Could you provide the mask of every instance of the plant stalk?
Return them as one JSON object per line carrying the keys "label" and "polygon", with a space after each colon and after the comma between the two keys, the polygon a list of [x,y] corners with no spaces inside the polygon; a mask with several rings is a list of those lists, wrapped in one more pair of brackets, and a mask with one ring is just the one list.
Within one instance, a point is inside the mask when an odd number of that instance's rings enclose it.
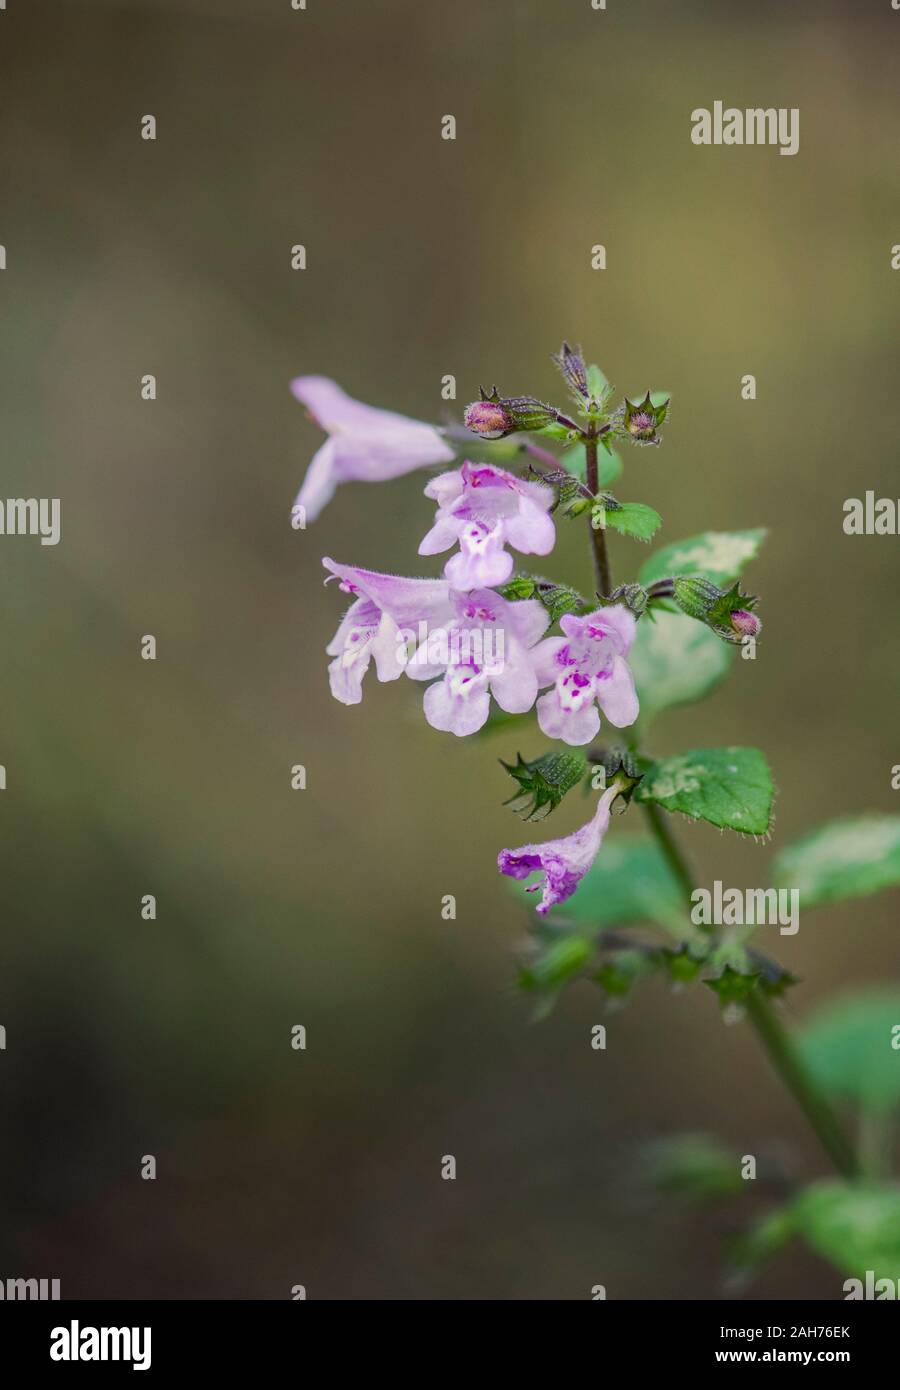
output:
{"label": "plant stalk", "polygon": [[[746,1014],[780,1079],[800,1107],[838,1172],[848,1180],[858,1176],[858,1163],[852,1148],[830,1103],[821,1091],[797,1051],[789,1034],[778,1017],[769,999],[758,991],[750,993],[744,1002]],[[694,891],[691,876],[660,807],[647,803],[644,808],[657,841],[679,882],[689,896]]]}
{"label": "plant stalk", "polygon": [[[745,1002],[746,1014],[775,1071],[802,1111],[839,1174],[848,1180],[859,1176],[859,1165],[855,1154],[828,1099],[821,1091],[806,1066],[768,998],[758,991],[751,991]],[[649,802],[644,804],[644,809],[657,844],[689,902],[695,886],[684,856],[672,833],[666,816],[658,806]],[[609,562],[604,532],[592,530],[592,548],[595,567],[602,593],[607,595],[612,592]],[[594,494],[597,490],[597,437],[588,436],[585,441],[587,467],[586,472],[587,485]]]}
{"label": "plant stalk", "polygon": [[[590,532],[596,587],[601,597],[610,596],[612,589],[605,529],[594,529],[590,515],[588,521]],[[599,488],[598,479],[598,438],[593,424],[584,439],[586,460],[586,485],[592,496],[596,496]]]}

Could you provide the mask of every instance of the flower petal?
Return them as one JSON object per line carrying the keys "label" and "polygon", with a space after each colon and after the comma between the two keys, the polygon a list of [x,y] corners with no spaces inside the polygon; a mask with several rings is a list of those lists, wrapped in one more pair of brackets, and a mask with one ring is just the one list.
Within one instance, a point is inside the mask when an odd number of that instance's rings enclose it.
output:
{"label": "flower petal", "polygon": [[430,555],[440,553],[456,544],[461,524],[452,517],[438,512],[434,525],[421,542],[418,548],[419,555]]}
{"label": "flower petal", "polygon": [[626,727],[634,723],[639,715],[639,702],[630,668],[623,657],[616,655],[609,675],[599,677],[596,682],[596,696],[599,706],[610,723],[619,728]]}
{"label": "flower petal", "polygon": [[333,496],[340,478],[337,473],[336,452],[333,440],[329,438],[319,448],[309,465],[302,484],[294,503],[294,508],[302,508],[307,522],[315,520]]}
{"label": "flower petal", "polygon": [[562,671],[557,657],[561,651],[569,645],[566,637],[550,637],[538,643],[532,651],[532,664],[538,681],[541,686],[554,683]]}
{"label": "flower petal", "polygon": [[524,713],[532,708],[538,693],[538,683],[529,655],[523,651],[505,659],[497,673],[491,673],[490,680],[491,691],[500,708],[511,714]]}
{"label": "flower petal", "polygon": [[585,703],[574,709],[563,707],[555,686],[537,701],[538,726],[548,737],[561,740],[572,746],[580,746],[590,743],[599,731],[601,722],[594,702]]}
{"label": "flower petal", "polygon": [[547,507],[539,504],[529,496],[521,497],[518,513],[507,520],[505,524],[506,537],[509,544],[522,553],[544,555],[549,554],[553,549],[556,537],[554,520],[548,513]]}
{"label": "flower petal", "polygon": [[451,692],[450,679],[446,677],[428,687],[424,694],[423,705],[426,718],[435,729],[461,736],[471,735],[484,726],[489,714],[490,698],[487,688],[483,685],[466,695]]}

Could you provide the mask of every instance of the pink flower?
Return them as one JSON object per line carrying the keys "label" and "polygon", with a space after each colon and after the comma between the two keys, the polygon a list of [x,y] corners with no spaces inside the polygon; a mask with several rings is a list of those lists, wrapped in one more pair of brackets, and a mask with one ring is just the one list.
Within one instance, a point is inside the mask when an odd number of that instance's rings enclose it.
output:
{"label": "pink flower", "polygon": [[442,628],[432,629],[409,663],[406,673],[414,679],[428,680],[440,673],[444,677],[427,688],[423,702],[426,718],[433,727],[462,737],[477,732],[488,719],[491,695],[507,713],[524,713],[532,707],[539,691],[531,650],[546,630],[550,617],[538,600],[508,602],[491,590],[483,589],[464,594],[451,591],[454,618]]}
{"label": "pink flower", "polygon": [[294,505],[303,508],[307,520],[314,520],[331,498],[338,484],[347,481],[377,482],[394,478],[424,466],[447,463],[455,454],[433,426],[354,401],[331,379],[318,376],[303,376],[291,381],[291,391],[329,436],[314,456]]}
{"label": "pink flower", "polygon": [[552,688],[537,701],[538,725],[548,737],[561,739],[571,745],[586,745],[596,736],[601,724],[597,704],[613,726],[624,727],[632,724],[639,714],[639,702],[626,658],[635,635],[635,617],[623,604],[599,609],[584,617],[566,615],[559,621],[565,637],[546,639],[534,652],[535,669],[541,687],[552,683]]}
{"label": "pink flower", "polygon": [[447,622],[453,615],[448,586],[444,580],[402,578],[338,564],[326,557],[322,563],[340,581],[340,588],[355,598],[325,651],[334,658],[329,667],[331,693],[344,704],[357,704],[362,698],[362,680],[373,658],[379,681],[397,680],[407,666],[409,637],[423,624],[430,628]]}
{"label": "pink flower", "polygon": [[506,544],[523,553],[548,554],[555,544],[555,526],[548,512],[554,501],[554,491],[544,484],[524,481],[499,468],[465,462],[460,469],[442,474],[427,485],[424,492],[439,503],[435,523],[418,547],[421,555],[439,554],[459,542],[461,550],[449,559],[443,572],[450,583],[460,591],[503,584],[512,574],[513,558],[504,548]]}
{"label": "pink flower", "polygon": [[543,879],[528,887],[527,892],[542,890],[542,899],[535,910],[543,914],[570,897],[593,863],[609,825],[611,804],[620,791],[619,785],[614,783],[602,795],[593,818],[589,823],[566,837],[541,844],[526,845],[516,850],[503,849],[498,857],[498,867],[501,873],[521,881],[538,869],[544,874]]}

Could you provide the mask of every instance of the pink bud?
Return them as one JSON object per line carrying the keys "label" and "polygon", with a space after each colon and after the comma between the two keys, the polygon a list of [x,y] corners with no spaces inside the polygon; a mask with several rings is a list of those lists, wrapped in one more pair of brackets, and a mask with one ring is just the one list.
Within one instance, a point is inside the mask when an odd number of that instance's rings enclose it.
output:
{"label": "pink bud", "polygon": [[731,613],[731,621],[733,629],[742,637],[756,638],[762,626],[760,619],[754,614],[747,610],[738,609]]}
{"label": "pink bud", "polygon": [[512,430],[514,423],[511,415],[502,404],[492,401],[477,401],[467,407],[464,416],[464,423],[470,430],[486,439],[498,439]]}

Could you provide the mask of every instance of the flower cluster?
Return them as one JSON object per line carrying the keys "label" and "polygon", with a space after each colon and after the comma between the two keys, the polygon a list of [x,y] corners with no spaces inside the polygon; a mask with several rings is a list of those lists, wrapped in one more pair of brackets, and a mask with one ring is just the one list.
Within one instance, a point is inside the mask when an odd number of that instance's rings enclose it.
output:
{"label": "flower cluster", "polygon": [[[324,559],[323,564],[351,601],[328,648],[331,693],[344,704],[360,703],[364,676],[373,662],[380,682],[405,678],[425,683],[422,710],[432,728],[466,738],[485,727],[493,700],[505,714],[523,715],[535,708],[538,726],[546,737],[579,749],[595,740],[603,718],[618,729],[635,724],[640,707],[628,659],[638,619],[655,602],[689,602],[671,579],[605,593],[604,525],[642,536],[657,514],[640,504],[620,503],[598,485],[598,449],[610,454],[613,441],[656,444],[670,402],[657,396],[617,404],[600,370],[586,365],[580,351],[564,344],[556,360],[581,422],[531,396],[503,397],[495,386],[464,411],[465,431],[444,429],[359,403],[326,377],[300,376],[290,387],[328,437],[313,458],[295,503],[307,521],[316,518],[341,482],[380,482],[455,459],[458,436],[472,440],[456,467],[432,477],[423,492],[436,506],[433,522],[418,545],[419,556],[446,555],[442,577],[401,577]],[[597,854],[621,782],[605,791],[590,822],[568,837],[499,854],[499,870],[515,879],[542,871],[542,912],[570,897]],[[597,596],[593,603],[562,586],[514,571],[516,554],[546,557],[558,540],[555,515],[576,516],[588,510],[597,566]],[[751,633],[751,599],[696,585],[689,596],[696,615],[733,641]],[[527,441],[535,433],[551,441],[584,445],[587,468],[583,478],[563,465],[563,459]],[[529,465],[522,476],[500,466],[525,448]],[[550,469],[534,467],[534,457],[550,463]],[[547,634],[558,620],[559,635]]]}

